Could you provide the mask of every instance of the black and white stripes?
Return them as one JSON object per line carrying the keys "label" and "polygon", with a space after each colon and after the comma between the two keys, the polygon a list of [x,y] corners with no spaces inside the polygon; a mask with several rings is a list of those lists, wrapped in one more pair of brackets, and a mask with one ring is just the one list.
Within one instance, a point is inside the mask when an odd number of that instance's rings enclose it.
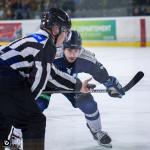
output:
{"label": "black and white stripes", "polygon": [[1,50],[0,58],[4,61],[6,65],[11,67],[13,69],[19,71],[20,74],[25,78],[27,78],[30,84],[31,88],[31,90],[34,94],[34,95],[36,99],[45,87],[50,73],[50,68],[51,68],[50,64],[52,60],[55,55],[56,50],[52,40],[49,36],[49,34],[43,30],[39,30],[41,31],[31,35],[18,40],[3,48]]}
{"label": "black and white stripes", "polygon": [[77,81],[74,77],[71,76],[66,73],[59,70],[53,65],[52,66],[51,71],[48,81],[48,86],[50,86],[54,88],[55,87],[57,88],[58,87],[62,89],[69,90],[75,90],[76,86],[75,88],[75,85]]}
{"label": "black and white stripes", "polygon": [[23,38],[16,41],[12,43],[8,46],[2,48],[1,46],[0,51],[0,58],[5,64],[5,65],[10,67],[14,70],[17,70],[20,74],[22,76],[27,79],[28,82],[31,87],[31,90],[35,98],[36,99],[46,87],[48,80],[48,83],[55,87],[64,89],[69,90],[73,90],[77,89],[78,90],[80,89],[82,84],[81,83],[78,79],[75,79],[71,76],[58,70],[52,63],[56,53],[56,48],[50,36],[46,31],[42,30],[40,30],[40,31],[36,33]]}

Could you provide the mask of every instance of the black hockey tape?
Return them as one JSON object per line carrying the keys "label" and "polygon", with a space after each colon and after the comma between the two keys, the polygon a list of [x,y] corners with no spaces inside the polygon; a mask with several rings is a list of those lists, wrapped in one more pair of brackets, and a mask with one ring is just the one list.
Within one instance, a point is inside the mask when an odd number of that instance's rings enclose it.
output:
{"label": "black hockey tape", "polygon": [[123,87],[123,88],[125,92],[129,90],[135,85],[144,77],[144,73],[141,71],[139,71],[132,79],[127,85]]}
{"label": "black hockey tape", "polygon": [[97,86],[94,84],[89,84],[86,86],[90,89],[93,89]]}

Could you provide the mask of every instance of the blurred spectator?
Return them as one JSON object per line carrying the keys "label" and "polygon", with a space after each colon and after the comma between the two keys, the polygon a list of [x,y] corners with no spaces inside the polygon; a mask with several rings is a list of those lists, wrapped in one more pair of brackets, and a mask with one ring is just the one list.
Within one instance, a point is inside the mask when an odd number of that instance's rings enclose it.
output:
{"label": "blurred spectator", "polygon": [[150,16],[150,6],[146,8],[146,12],[147,16]]}
{"label": "blurred spectator", "polygon": [[13,0],[13,1],[11,5],[12,10],[14,13],[14,19],[30,19],[30,12],[29,14],[30,10],[29,0]]}
{"label": "blurred spectator", "polygon": [[48,1],[46,0],[41,0],[40,3],[40,11],[44,11],[46,8]]}
{"label": "blurred spectator", "polygon": [[3,19],[4,17],[4,6],[3,8],[4,4],[4,1],[0,1],[0,19]]}
{"label": "blurred spectator", "polygon": [[133,16],[138,16],[140,13],[140,8],[137,6],[133,8]]}
{"label": "blurred spectator", "polygon": [[58,8],[58,7],[63,9],[68,12],[71,17],[105,17],[126,16],[150,16],[150,0],[112,0],[114,1],[106,0],[99,0],[101,1],[95,0],[90,1],[88,0],[0,0],[0,19],[36,19],[34,18],[39,19],[40,17],[41,12],[47,10],[52,7]]}
{"label": "blurred spectator", "polygon": [[4,10],[5,14],[4,15],[5,19],[9,19],[7,20],[12,19],[13,19],[14,14],[13,13],[11,7],[12,1],[10,0],[5,0]]}
{"label": "blurred spectator", "polygon": [[63,10],[65,10],[69,15],[69,16],[73,17],[73,13],[75,12],[75,1],[73,0],[63,0],[62,2],[62,6],[61,6]]}
{"label": "blurred spectator", "polygon": [[52,8],[56,8],[60,7],[59,3],[60,5],[60,1],[58,0],[41,0],[40,5],[40,11],[44,11],[49,9]]}
{"label": "blurred spectator", "polygon": [[49,3],[48,8],[56,8],[60,7],[60,0],[49,0]]}

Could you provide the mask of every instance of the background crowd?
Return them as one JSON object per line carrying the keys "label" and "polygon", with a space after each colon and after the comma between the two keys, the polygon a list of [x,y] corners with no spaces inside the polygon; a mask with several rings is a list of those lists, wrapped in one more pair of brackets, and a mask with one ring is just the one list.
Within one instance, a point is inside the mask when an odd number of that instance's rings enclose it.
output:
{"label": "background crowd", "polygon": [[36,19],[40,18],[40,15],[43,10],[46,10],[51,7],[58,7],[63,9],[68,12],[71,16],[72,17],[112,17],[129,16],[149,16],[150,14],[150,0],[99,0],[90,0],[92,1],[86,0],[0,0],[0,18],[1,20],[26,19]]}

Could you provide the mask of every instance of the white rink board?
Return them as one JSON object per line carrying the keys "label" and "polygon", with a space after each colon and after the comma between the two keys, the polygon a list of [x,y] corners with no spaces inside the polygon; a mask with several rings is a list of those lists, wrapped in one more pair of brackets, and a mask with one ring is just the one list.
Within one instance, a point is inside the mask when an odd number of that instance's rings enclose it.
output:
{"label": "white rink board", "polygon": [[[150,150],[150,97],[149,99],[150,91],[150,71],[149,67],[150,61],[150,48],[110,48],[88,48],[94,51],[98,59],[108,70],[110,74],[116,76],[123,85],[129,81],[139,70],[143,71],[145,73],[145,77],[131,90],[121,99],[115,99],[110,97],[106,94],[94,94],[95,100],[97,101],[101,114],[103,130],[107,131],[112,138],[112,142],[113,146],[112,150]],[[83,114],[78,109],[74,109],[67,99],[60,94],[56,94],[52,96],[49,108],[44,112],[47,117],[46,140],[46,150],[100,150],[100,148],[96,142],[92,138],[85,124],[85,120]],[[86,73],[80,77],[83,78],[87,78]]]}

